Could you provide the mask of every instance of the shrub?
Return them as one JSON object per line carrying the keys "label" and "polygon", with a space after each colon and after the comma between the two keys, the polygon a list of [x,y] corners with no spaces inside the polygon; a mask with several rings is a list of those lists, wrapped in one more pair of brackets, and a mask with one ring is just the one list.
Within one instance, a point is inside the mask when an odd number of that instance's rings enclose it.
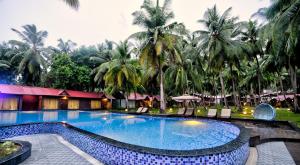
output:
{"label": "shrub", "polygon": [[0,143],[0,158],[7,156],[13,153],[14,152],[16,152],[19,148],[19,146],[10,141],[7,141],[3,143]]}

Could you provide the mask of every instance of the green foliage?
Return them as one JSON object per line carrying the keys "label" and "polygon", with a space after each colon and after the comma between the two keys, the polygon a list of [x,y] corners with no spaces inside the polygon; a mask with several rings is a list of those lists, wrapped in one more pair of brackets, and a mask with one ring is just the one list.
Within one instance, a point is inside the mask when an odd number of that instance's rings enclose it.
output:
{"label": "green foliage", "polygon": [[11,51],[12,53],[12,48],[10,47],[8,43],[2,43],[4,44],[0,44],[0,83],[5,84],[10,84],[15,82],[16,80],[17,73],[18,69],[17,66],[13,65],[16,64],[10,60],[12,58]]}
{"label": "green foliage", "polygon": [[51,87],[61,89],[68,89],[83,90],[87,90],[89,89],[89,85],[90,79],[89,75],[91,71],[87,66],[79,66],[77,65],[73,62],[68,54],[56,54],[53,59],[51,67],[46,79],[45,84],[47,87]]}
{"label": "green foliage", "polygon": [[109,62],[108,69],[104,76],[105,83],[106,87],[106,91],[111,94],[121,91],[124,95],[126,98],[130,92],[135,91],[136,91],[136,87],[139,86],[140,80],[139,72],[137,67],[135,65],[135,61],[130,59],[130,55],[131,53],[130,48],[127,41],[123,42],[120,42],[117,46],[116,50],[113,52],[113,56],[112,61]]}
{"label": "green foliage", "polygon": [[15,55],[12,59],[19,57],[22,59],[19,64],[18,72],[23,75],[22,76],[22,81],[27,85],[36,85],[40,83],[41,77],[44,68],[45,70],[46,68],[46,62],[44,57],[42,54],[44,50],[43,48],[44,44],[44,40],[47,36],[48,35],[47,31],[38,31],[36,26],[34,25],[25,25],[22,27],[25,31],[20,31],[12,28],[12,31],[16,32],[23,41],[24,42],[18,41],[10,41],[10,43],[14,45],[14,49],[17,49]]}
{"label": "green foliage", "polygon": [[79,1],[80,0],[63,0],[64,2],[72,8],[76,10],[78,9],[80,4]]}
{"label": "green foliage", "polygon": [[149,114],[154,114],[152,115],[159,114],[160,113],[160,109],[156,108],[152,108],[149,110]]}
{"label": "green foliage", "polygon": [[2,143],[0,143],[0,159],[9,155],[19,150],[20,148],[20,146],[16,145],[11,141],[6,141]]}
{"label": "green foliage", "polygon": [[[164,93],[163,66],[165,65],[166,59],[172,59],[172,57],[176,56],[175,49],[175,45],[176,39],[180,38],[175,34],[181,34],[185,32],[183,24],[179,24],[175,22],[170,24],[167,23],[174,17],[174,13],[169,9],[171,1],[169,0],[165,0],[163,5],[159,7],[159,1],[156,2],[156,4],[153,4],[152,0],[144,0],[141,10],[136,11],[132,14],[134,17],[133,24],[142,27],[145,31],[138,32],[130,36],[130,38],[141,40],[144,42],[141,47],[139,57],[141,65],[148,68],[153,68],[149,70],[155,72],[146,74],[148,76],[150,75],[153,81],[154,77],[152,76],[159,76],[160,86],[160,94]],[[165,98],[161,98],[161,109],[164,110],[165,108]]]}

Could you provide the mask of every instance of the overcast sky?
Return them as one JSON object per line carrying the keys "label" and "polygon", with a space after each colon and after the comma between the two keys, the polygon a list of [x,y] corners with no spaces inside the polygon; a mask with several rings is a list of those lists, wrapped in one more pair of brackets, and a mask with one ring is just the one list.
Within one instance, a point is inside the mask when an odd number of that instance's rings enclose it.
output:
{"label": "overcast sky", "polygon": [[[46,45],[57,46],[57,39],[62,38],[66,40],[70,39],[80,45],[92,45],[100,43],[107,39],[115,41],[125,40],[131,34],[140,30],[140,28],[132,25],[132,13],[140,8],[143,0],[80,0],[80,7],[78,11],[72,9],[68,6],[64,4],[62,0],[0,0],[0,42],[15,39],[19,39],[17,35],[9,29],[14,28],[21,30],[21,26],[28,24],[35,24],[39,30],[48,30],[48,37],[46,40]],[[233,7],[232,15],[239,16],[240,20],[249,20],[252,14],[260,8],[268,6],[270,0],[173,0],[172,4],[172,8],[175,14],[175,21],[184,23],[189,30],[193,31],[199,29],[199,25],[197,22],[203,15],[206,9],[212,7],[215,3],[221,12],[229,7]]]}

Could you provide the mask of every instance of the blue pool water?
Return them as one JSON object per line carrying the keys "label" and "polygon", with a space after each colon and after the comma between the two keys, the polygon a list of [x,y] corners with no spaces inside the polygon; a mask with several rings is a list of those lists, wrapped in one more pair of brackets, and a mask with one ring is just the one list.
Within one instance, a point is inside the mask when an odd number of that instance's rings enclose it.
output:
{"label": "blue pool water", "polygon": [[17,111],[12,112],[0,112],[0,125],[6,125],[36,122],[52,122],[59,121],[66,122],[74,126],[93,133],[126,143],[147,147],[160,149],[179,150],[187,150],[211,148],[225,144],[236,138],[240,132],[239,128],[228,123],[213,120],[199,119],[195,120],[176,118],[165,118],[145,116],[131,115],[113,113],[103,112],[73,111],[31,111],[27,112]]}

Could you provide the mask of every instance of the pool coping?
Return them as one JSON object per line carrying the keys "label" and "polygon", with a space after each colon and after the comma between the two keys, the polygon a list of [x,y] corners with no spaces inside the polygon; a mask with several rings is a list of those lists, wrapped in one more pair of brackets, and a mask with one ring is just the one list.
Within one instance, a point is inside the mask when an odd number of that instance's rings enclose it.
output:
{"label": "pool coping", "polygon": [[[170,156],[179,156],[184,157],[197,156],[201,156],[231,152],[243,146],[244,144],[249,142],[250,136],[249,130],[248,130],[244,127],[238,124],[233,123],[229,123],[239,128],[240,132],[237,138],[225,144],[211,148],[200,149],[188,150],[173,150],[161,149],[139,146],[140,145],[135,145],[122,142],[90,132],[76,127],[68,123],[64,122],[31,122],[33,123],[17,124],[16,124],[0,126],[0,128],[26,125],[41,124],[60,124],[66,128],[77,131],[78,132],[82,134],[111,145],[119,148],[123,148],[137,152],[147,153],[150,154]],[[166,116],[153,116],[156,117],[168,117]],[[214,119],[209,119],[212,120]],[[214,120],[217,121],[219,120]]]}

